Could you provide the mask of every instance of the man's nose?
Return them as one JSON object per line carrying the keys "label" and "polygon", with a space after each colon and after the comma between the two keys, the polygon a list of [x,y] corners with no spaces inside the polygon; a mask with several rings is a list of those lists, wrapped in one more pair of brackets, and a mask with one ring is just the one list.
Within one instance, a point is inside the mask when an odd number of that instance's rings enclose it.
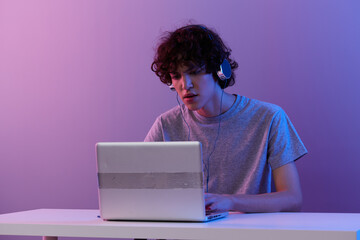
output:
{"label": "man's nose", "polygon": [[187,90],[193,87],[192,81],[191,77],[187,74],[184,74],[182,79],[183,81],[183,88]]}

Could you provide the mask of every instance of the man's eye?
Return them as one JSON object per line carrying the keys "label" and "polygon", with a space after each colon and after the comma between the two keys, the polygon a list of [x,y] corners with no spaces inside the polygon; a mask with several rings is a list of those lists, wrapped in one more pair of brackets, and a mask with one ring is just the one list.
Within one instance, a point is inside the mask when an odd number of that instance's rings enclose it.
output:
{"label": "man's eye", "polygon": [[194,70],[189,73],[191,75],[195,75],[203,73],[204,70],[202,69],[196,69],[198,70]]}

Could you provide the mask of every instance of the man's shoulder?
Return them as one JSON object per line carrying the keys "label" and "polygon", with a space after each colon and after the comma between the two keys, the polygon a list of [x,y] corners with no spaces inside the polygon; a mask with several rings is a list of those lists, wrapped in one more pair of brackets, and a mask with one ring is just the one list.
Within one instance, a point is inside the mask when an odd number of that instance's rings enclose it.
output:
{"label": "man's shoulder", "polygon": [[256,99],[249,98],[245,97],[247,103],[245,107],[249,110],[254,113],[255,112],[273,115],[277,114],[279,112],[283,111],[283,110],[280,106],[273,103],[268,102]]}
{"label": "man's shoulder", "polygon": [[161,114],[160,115],[158,118],[162,120],[160,121],[171,121],[179,119],[179,116],[181,120],[181,117],[180,106],[176,106],[168,110]]}

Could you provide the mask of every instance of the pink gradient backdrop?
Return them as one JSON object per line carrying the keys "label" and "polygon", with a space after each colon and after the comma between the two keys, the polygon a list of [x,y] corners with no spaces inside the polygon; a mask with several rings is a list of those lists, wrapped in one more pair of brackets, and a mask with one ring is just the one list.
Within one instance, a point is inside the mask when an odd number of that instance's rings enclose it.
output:
{"label": "pink gradient backdrop", "polygon": [[292,120],[309,151],[308,155],[297,163],[300,172],[304,196],[304,211],[327,212],[360,212],[360,149],[359,145],[360,125],[359,103],[360,75],[360,5],[358,1],[309,0],[275,1],[262,0],[246,1],[185,0],[173,1],[160,0],[94,1],[0,0],[0,190],[0,213],[39,208],[98,208],[94,145],[98,141],[142,141],[156,116],[176,104],[175,96],[162,84],[150,70],[155,45],[161,32],[179,27],[190,19],[216,29],[232,48],[234,57],[239,63],[236,85],[227,91],[275,103],[283,107]]}

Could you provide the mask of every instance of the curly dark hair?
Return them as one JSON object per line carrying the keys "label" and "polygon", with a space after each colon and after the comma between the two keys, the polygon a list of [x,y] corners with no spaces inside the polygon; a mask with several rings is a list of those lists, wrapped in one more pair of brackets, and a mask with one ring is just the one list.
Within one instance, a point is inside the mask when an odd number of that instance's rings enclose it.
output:
{"label": "curly dark hair", "polygon": [[[166,32],[164,36],[162,37],[155,56],[154,61],[151,66],[151,70],[159,77],[162,82],[168,85],[171,85],[172,81],[169,73],[175,73],[180,65],[191,67],[205,68],[206,73],[212,73],[214,78],[219,84],[222,89],[235,84],[235,76],[234,71],[238,66],[237,62],[230,58],[231,49],[227,47],[217,33],[209,29],[203,25],[188,25],[178,29],[173,32]],[[228,60],[232,69],[232,76],[226,81],[221,81],[217,75],[217,71],[220,71],[220,66],[224,59]]]}

